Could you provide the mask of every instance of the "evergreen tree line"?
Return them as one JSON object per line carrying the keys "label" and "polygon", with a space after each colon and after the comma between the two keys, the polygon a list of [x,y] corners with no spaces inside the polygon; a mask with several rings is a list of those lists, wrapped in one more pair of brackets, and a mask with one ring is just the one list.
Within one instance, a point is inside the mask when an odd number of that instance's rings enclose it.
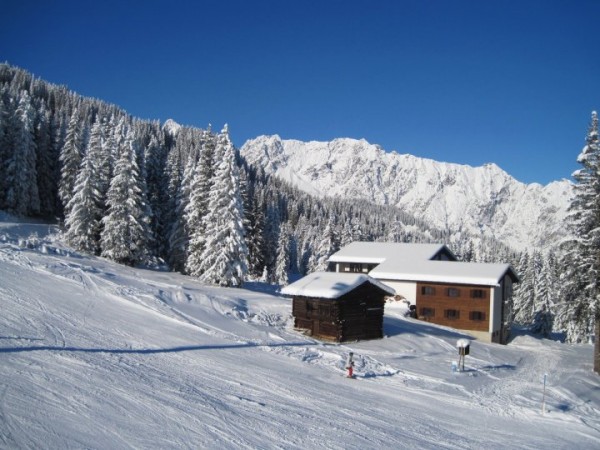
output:
{"label": "evergreen tree line", "polygon": [[[571,342],[581,341],[593,331],[596,306],[590,307],[585,300],[598,291],[579,268],[591,267],[590,273],[597,273],[591,255],[582,263],[581,242],[571,242],[551,253],[529,252],[518,254],[499,241],[454,230],[438,230],[395,207],[374,205],[362,200],[318,199],[266,174],[260,167],[248,167],[231,143],[227,127],[218,133],[191,127],[169,128],[156,121],[137,120],[119,108],[96,99],[84,98],[63,87],[40,81],[21,69],[0,63],[0,208],[18,215],[56,218],[63,223],[65,240],[76,249],[131,265],[167,264],[170,269],[193,275],[208,283],[238,287],[245,280],[259,280],[279,284],[288,284],[290,274],[301,275],[326,268],[328,256],[352,241],[445,242],[462,260],[477,262],[507,262],[513,264],[522,279],[515,292],[514,305],[515,320],[543,334],[562,330]],[[599,198],[591,193],[584,209]],[[572,214],[577,216],[576,202]]]}

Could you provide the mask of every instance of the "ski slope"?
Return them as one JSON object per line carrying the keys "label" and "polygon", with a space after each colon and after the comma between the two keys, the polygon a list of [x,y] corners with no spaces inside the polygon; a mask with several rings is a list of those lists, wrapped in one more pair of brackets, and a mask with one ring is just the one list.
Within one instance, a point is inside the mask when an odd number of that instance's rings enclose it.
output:
{"label": "ski slope", "polygon": [[[250,289],[225,289],[206,286],[188,277],[173,273],[120,266],[103,259],[75,253],[61,243],[51,225],[19,222],[0,212],[0,448],[14,449],[69,448],[112,449],[151,448],[257,448],[274,449],[423,448],[474,449],[527,448],[580,449],[600,448],[600,378],[592,372],[592,346],[567,345],[522,335],[506,346],[473,342],[463,373],[453,372],[450,365],[456,360],[456,341],[465,335],[403,317],[402,307],[386,306],[385,339],[343,344],[322,343],[292,330],[291,300],[271,294],[265,286],[249,284]],[[355,353],[357,379],[345,379],[344,361],[349,350]],[[546,412],[542,413],[542,374],[547,373]]]}

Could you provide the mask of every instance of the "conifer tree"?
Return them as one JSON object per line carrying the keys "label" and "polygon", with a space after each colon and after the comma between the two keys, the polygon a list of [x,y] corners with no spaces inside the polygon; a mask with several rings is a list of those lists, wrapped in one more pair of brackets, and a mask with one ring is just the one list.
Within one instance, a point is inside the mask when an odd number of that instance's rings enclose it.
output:
{"label": "conifer tree", "polygon": [[8,209],[18,215],[33,215],[39,213],[39,195],[37,183],[37,175],[36,146],[34,134],[34,128],[35,112],[31,103],[31,99],[27,91],[23,91],[17,107],[12,125],[13,138],[11,139],[12,149],[7,157],[6,170],[6,195],[5,202]]}
{"label": "conifer tree", "polygon": [[185,207],[184,218],[187,228],[190,234],[187,253],[186,272],[199,277],[199,269],[201,265],[201,259],[205,249],[207,241],[209,237],[206,233],[206,224],[203,219],[208,214],[209,204],[209,197],[213,181],[214,171],[214,163],[215,143],[213,138],[207,131],[203,133],[201,144],[201,151],[198,162],[195,167],[190,187],[189,202]]}
{"label": "conifer tree", "polygon": [[193,180],[196,166],[196,162],[194,158],[190,158],[187,162],[179,188],[176,194],[175,210],[173,213],[173,219],[169,235],[169,263],[172,269],[177,271],[186,272],[186,264],[188,257],[188,250],[190,235],[190,231],[186,217],[186,213],[190,199]]}
{"label": "conifer tree", "polygon": [[208,212],[204,219],[205,232],[207,238],[199,266],[194,268],[193,274],[199,274],[202,281],[212,284],[238,287],[242,285],[247,271],[247,249],[244,236],[243,217],[243,209],[239,187],[239,170],[236,163],[234,147],[229,138],[227,125],[218,137],[217,148],[215,154],[223,155],[218,159],[219,163],[215,171],[214,178],[210,191]]}
{"label": "conifer tree", "polygon": [[[571,282],[580,281],[580,285],[574,287],[571,292],[575,295],[570,299],[572,315],[570,327],[567,331],[567,339],[572,342],[591,339],[600,320],[599,298],[600,294],[600,151],[598,120],[597,113],[594,110],[586,139],[586,143],[577,160],[582,167],[573,174],[575,181],[574,190],[575,194],[570,207],[572,224],[575,238],[571,246],[574,264],[570,269],[571,273],[578,272],[581,278],[573,276]],[[600,343],[596,340],[595,359],[595,370],[600,374]]]}
{"label": "conifer tree", "polygon": [[153,217],[151,227],[157,239],[157,245],[156,252],[158,255],[165,256],[166,250],[166,238],[165,236],[167,228],[168,187],[167,173],[165,169],[167,158],[167,152],[165,146],[159,142],[159,139],[153,135],[145,149],[146,184],[148,191],[148,201],[153,213]]}
{"label": "conifer tree", "polygon": [[264,204],[261,196],[255,193],[255,197],[250,204],[250,208],[248,216],[248,228],[247,241],[249,265],[249,274],[256,277],[260,277],[266,268],[264,255],[265,251],[264,235],[265,231],[265,221]]}
{"label": "conifer tree", "polygon": [[108,213],[102,220],[104,228],[101,235],[101,255],[122,264],[132,265],[147,263],[150,259],[148,248],[150,233],[148,224],[149,218],[145,215],[147,210],[143,196],[134,138],[133,133],[129,130],[120,150],[120,157],[116,164],[114,176],[111,181],[107,196]]}
{"label": "conifer tree", "polygon": [[68,213],[68,204],[74,193],[74,187],[83,156],[83,132],[79,117],[79,112],[76,108],[71,115],[66,134],[65,142],[60,153],[59,159],[61,164],[61,178],[59,184],[59,197],[63,206],[65,217]]}
{"label": "conifer tree", "polygon": [[103,189],[104,180],[101,173],[104,139],[102,126],[99,120],[93,125],[87,152],[82,162],[82,166],[77,176],[73,195],[66,208],[68,213],[65,219],[66,232],[65,237],[70,244],[79,250],[93,254],[98,254],[102,220],[104,213],[105,201]]}
{"label": "conifer tree", "polygon": [[319,271],[323,271],[327,269],[329,257],[339,249],[339,239],[336,230],[334,217],[330,216],[318,245],[314,253],[310,257],[308,270],[311,272]]}
{"label": "conifer tree", "polygon": [[289,276],[290,260],[289,256],[290,250],[290,242],[289,233],[286,226],[281,228],[279,235],[278,247],[275,271],[275,283],[283,286],[288,284],[289,280]]}
{"label": "conifer tree", "polygon": [[35,136],[37,155],[37,180],[40,203],[40,214],[45,217],[51,217],[56,213],[57,197],[57,165],[58,161],[53,128],[54,123],[50,112],[46,107],[43,101],[37,113],[35,132]]}
{"label": "conifer tree", "polygon": [[7,177],[7,165],[9,150],[12,146],[9,141],[9,121],[13,118],[9,112],[10,99],[8,95],[7,89],[4,85],[0,90],[0,209],[5,209],[6,205]]}
{"label": "conifer tree", "polygon": [[528,252],[523,252],[518,265],[518,272],[521,277],[521,282],[517,284],[514,294],[514,321],[523,325],[529,325],[533,318],[535,295],[535,286],[536,274],[534,268],[533,257],[530,257]]}
{"label": "conifer tree", "polygon": [[536,290],[536,294],[532,324],[531,328],[533,332],[538,333],[545,337],[549,337],[553,329],[555,304],[553,298],[557,290],[557,286],[555,278],[555,258],[551,251],[544,260],[539,279],[538,285]]}

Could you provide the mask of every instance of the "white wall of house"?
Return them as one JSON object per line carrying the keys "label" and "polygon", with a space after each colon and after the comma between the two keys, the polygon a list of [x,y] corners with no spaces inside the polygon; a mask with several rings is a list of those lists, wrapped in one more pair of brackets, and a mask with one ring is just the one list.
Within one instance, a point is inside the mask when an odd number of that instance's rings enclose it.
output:
{"label": "white wall of house", "polygon": [[396,295],[399,295],[410,301],[411,306],[416,304],[417,286],[416,282],[408,282],[391,280],[379,279],[379,281],[394,289],[396,291]]}
{"label": "white wall of house", "polygon": [[490,306],[491,318],[490,316],[489,332],[492,333],[497,330],[501,330],[502,318],[502,288],[498,286],[491,290]]}
{"label": "white wall of house", "polygon": [[492,340],[491,335],[492,334],[484,331],[463,330],[462,330],[457,330],[463,332],[472,336],[478,340],[485,342],[491,342]]}

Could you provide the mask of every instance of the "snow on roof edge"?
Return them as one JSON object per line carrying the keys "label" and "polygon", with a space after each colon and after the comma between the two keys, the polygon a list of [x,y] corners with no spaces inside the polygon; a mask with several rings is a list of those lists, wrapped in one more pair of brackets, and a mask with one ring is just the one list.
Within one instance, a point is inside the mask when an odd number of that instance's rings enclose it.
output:
{"label": "snow on roof edge", "polygon": [[427,282],[432,283],[452,283],[470,285],[481,285],[494,287],[499,286],[499,280],[492,281],[490,278],[480,277],[470,277],[447,275],[402,274],[389,272],[370,272],[380,280],[401,281]]}
{"label": "snow on roof edge", "polygon": [[281,289],[280,293],[284,295],[291,296],[319,297],[329,299],[336,299],[344,295],[359,286],[367,282],[377,287],[390,295],[395,295],[395,290],[381,282],[365,274],[349,274],[334,272],[315,272]]}

